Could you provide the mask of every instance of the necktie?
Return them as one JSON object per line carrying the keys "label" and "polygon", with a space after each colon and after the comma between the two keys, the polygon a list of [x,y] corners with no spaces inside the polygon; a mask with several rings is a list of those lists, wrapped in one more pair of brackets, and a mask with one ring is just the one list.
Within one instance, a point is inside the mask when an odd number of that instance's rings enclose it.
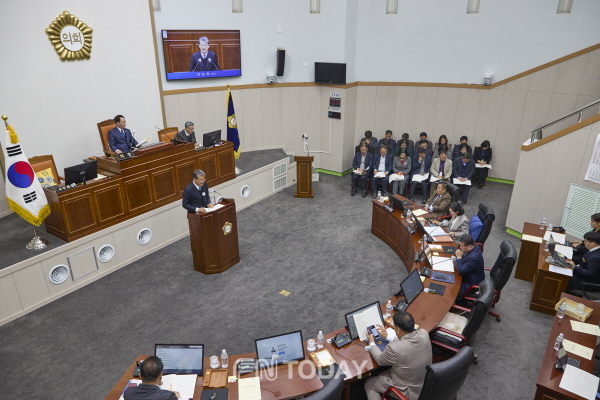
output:
{"label": "necktie", "polygon": [[124,138],[125,138],[125,134],[124,130],[121,130],[121,133]]}

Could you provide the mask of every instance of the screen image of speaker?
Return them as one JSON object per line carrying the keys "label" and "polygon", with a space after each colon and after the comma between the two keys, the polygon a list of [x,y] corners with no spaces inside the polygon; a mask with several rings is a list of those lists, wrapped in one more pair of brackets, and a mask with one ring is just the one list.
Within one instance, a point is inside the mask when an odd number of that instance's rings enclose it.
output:
{"label": "screen image of speaker", "polygon": [[277,47],[277,60],[276,75],[279,76],[283,76],[284,74],[285,60],[285,49],[281,47]]}

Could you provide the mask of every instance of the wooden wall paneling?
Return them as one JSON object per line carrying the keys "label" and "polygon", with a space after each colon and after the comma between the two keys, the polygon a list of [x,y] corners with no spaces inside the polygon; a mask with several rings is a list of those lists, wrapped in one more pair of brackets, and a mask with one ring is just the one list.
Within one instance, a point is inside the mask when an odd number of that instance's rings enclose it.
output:
{"label": "wooden wall paneling", "polygon": [[400,235],[399,231],[402,229],[398,220],[394,218],[387,218],[387,230],[386,235],[389,239],[393,245],[394,250],[395,249],[400,247]]}
{"label": "wooden wall paneling", "polygon": [[475,128],[477,119],[480,100],[481,89],[468,89],[460,88],[459,91],[459,96],[456,119],[454,126],[454,130],[453,143],[456,143],[460,136],[466,135],[469,139],[469,143],[476,143],[475,132]]}
{"label": "wooden wall paneling", "polygon": [[377,137],[377,139],[381,139],[375,130],[375,118],[376,106],[377,88],[369,86],[359,86],[357,89],[357,95],[356,116],[355,129],[356,133],[354,142],[358,144],[361,138],[364,138],[364,134],[367,129],[373,131],[373,136]]}
{"label": "wooden wall paneling", "polygon": [[588,53],[559,64],[557,66],[557,76],[553,91],[556,93],[564,93],[578,95],[580,89],[587,63],[588,57]]}
{"label": "wooden wall paneling", "polygon": [[511,145],[505,146],[495,146],[494,151],[494,158],[501,161],[501,163],[496,162],[493,164],[495,173],[504,178],[514,180],[516,175],[516,170],[512,167],[519,164],[519,154],[512,145],[517,140],[520,129],[527,97],[527,92],[521,91],[509,90],[505,89],[501,107],[496,138],[496,142],[503,142]]}
{"label": "wooden wall paneling", "polygon": [[209,131],[203,131],[202,120],[202,113],[201,108],[200,93],[191,93],[179,95],[180,120],[178,124],[174,125],[169,125],[169,127],[177,127],[179,131],[183,130],[185,126],[185,122],[190,121],[194,123],[194,129],[196,133],[196,138],[198,142],[202,142],[202,134]]}
{"label": "wooden wall paneling", "polygon": [[437,143],[440,135],[446,135],[450,144],[454,144],[459,142],[458,138],[454,138],[454,128],[458,103],[459,91],[454,88],[438,88],[435,114],[434,127],[432,132],[428,133],[430,139],[433,143]]}
{"label": "wooden wall paneling", "polygon": [[[168,126],[174,126],[183,127],[182,122],[180,111],[180,106],[179,101],[180,95],[169,95],[163,96],[165,107],[165,113]],[[203,125],[198,123],[202,121],[196,121],[194,122],[199,125],[195,128],[197,129]]]}
{"label": "wooden wall paneling", "polygon": [[41,263],[37,263],[19,270],[12,274],[19,296],[23,309],[29,308],[49,298],[49,292],[45,282],[46,278],[43,273]]}
{"label": "wooden wall paneling", "polygon": [[387,229],[387,220],[388,222],[387,213],[381,209],[373,206],[372,219],[372,231],[376,231],[381,237],[385,237]]}
{"label": "wooden wall paneling", "polygon": [[195,52],[196,46],[192,43],[165,43],[165,51],[169,53],[165,58],[167,65],[166,71],[181,72],[190,71],[191,59],[191,55]]}
{"label": "wooden wall paneling", "polygon": [[151,179],[151,183],[152,191],[154,194],[153,198],[158,202],[162,201],[171,200],[169,198],[173,196],[177,193],[176,184],[176,179],[175,174],[176,172],[174,166],[169,168],[150,172]]}
{"label": "wooden wall paneling", "polygon": [[[196,169],[200,169],[204,171],[206,175],[206,179],[209,185],[216,180],[218,176],[217,157],[216,152],[207,156],[196,159]],[[188,182],[191,183],[191,180]]]}
{"label": "wooden wall paneling", "polygon": [[263,137],[263,126],[262,89],[253,89],[244,91],[240,104],[240,109],[243,110],[243,134],[239,136],[244,142],[243,148],[248,150],[263,149],[267,144]]}
{"label": "wooden wall paneling", "polygon": [[[226,115],[225,102],[224,97],[221,96],[221,91],[202,93],[200,100],[202,119],[202,124],[200,132],[196,128],[196,132],[201,134],[220,129],[226,133],[225,127]],[[237,98],[234,95],[234,105]]]}
{"label": "wooden wall paneling", "polygon": [[106,223],[110,221],[124,216],[126,207],[125,206],[125,197],[123,194],[122,184],[120,182],[115,184],[102,187],[93,191],[95,199],[94,199],[97,206],[99,223]]}
{"label": "wooden wall paneling", "polygon": [[374,135],[379,139],[385,138],[385,131],[389,129],[393,131],[395,116],[394,114],[396,106],[395,104],[397,92],[396,87],[380,86],[376,90],[375,108]]}
{"label": "wooden wall paneling", "polygon": [[589,52],[587,60],[580,87],[578,94],[583,95],[588,95],[592,96],[596,99],[600,98],[600,88],[598,84],[598,77],[600,77],[600,49]]}
{"label": "wooden wall paneling", "polygon": [[[488,91],[481,91],[480,99],[476,124],[475,129],[475,135],[473,145],[478,146],[485,140],[489,140],[493,149],[502,147],[506,144],[497,140],[497,134],[501,107],[504,94],[504,87],[502,86]],[[504,161],[499,159],[495,155],[492,164],[495,168],[496,163]],[[490,176],[498,177],[495,169],[490,171]]]}
{"label": "wooden wall paneling", "polygon": [[140,176],[125,179],[124,182],[125,191],[128,203],[128,210],[130,213],[134,213],[151,204],[153,200],[149,175],[145,174]]}
{"label": "wooden wall paneling", "polygon": [[23,310],[17,289],[14,281],[13,274],[0,277],[0,304],[3,304],[0,308],[0,320],[3,320]]}
{"label": "wooden wall paneling", "polygon": [[408,132],[412,141],[418,141],[420,132],[426,132],[429,134],[433,131],[435,118],[438,89],[437,87],[418,87],[417,92],[415,108],[413,119],[413,130]]}
{"label": "wooden wall paneling", "polygon": [[234,175],[233,178],[235,178],[235,160],[232,152],[228,151],[221,151],[217,153],[217,161],[218,175],[221,177],[225,177],[232,174]]}
{"label": "wooden wall paneling", "polygon": [[260,95],[262,114],[262,127],[263,141],[266,147],[283,146],[284,144],[284,133],[282,129],[282,88],[277,88],[267,89],[261,88],[261,97]]}
{"label": "wooden wall paneling", "polygon": [[225,63],[223,64],[229,69],[241,69],[241,52],[239,42],[237,43],[225,43],[221,44],[221,51],[222,57]]}
{"label": "wooden wall paneling", "polygon": [[531,75],[531,81],[529,87],[529,92],[553,92],[554,87],[556,79],[558,72],[558,64],[550,67],[536,72]]}
{"label": "wooden wall paneling", "polygon": [[418,87],[413,86],[400,86],[396,88],[397,95],[395,105],[396,103],[394,125],[394,130],[395,135],[397,131],[396,139],[401,139],[402,133],[409,133],[411,136],[411,140],[418,139],[418,136],[414,136],[414,119]]}
{"label": "wooden wall paneling", "polygon": [[[324,132],[320,131],[322,118],[328,110],[321,107],[321,100],[322,86],[318,87],[306,87],[300,89],[300,96],[303,100],[299,110],[302,122],[301,126],[302,132],[309,135],[309,140],[312,144],[312,150],[319,151],[327,151],[327,142],[322,141],[323,137],[327,137],[329,133],[328,129]],[[325,155],[321,153],[316,153],[313,166],[319,166]],[[296,142],[302,145],[301,135],[296,135]],[[305,155],[302,151],[295,155]],[[312,140],[310,138],[311,134],[316,137]],[[327,90],[331,90],[328,86],[324,86]],[[336,142],[332,140],[332,147]]]}
{"label": "wooden wall paneling", "polygon": [[71,234],[76,234],[92,227],[97,222],[95,216],[91,191],[85,191],[79,195],[66,198],[62,201],[66,222],[66,231]]}
{"label": "wooden wall paneling", "polygon": [[530,74],[509,82],[505,84],[499,86],[504,86],[505,91],[506,90],[527,91],[529,90],[529,88],[532,76],[531,74]]}
{"label": "wooden wall paneling", "polygon": [[191,183],[193,179],[193,171],[197,168],[193,159],[184,163],[175,166],[176,172],[177,184],[176,188],[178,189],[178,193],[181,194],[187,185]]}
{"label": "wooden wall paneling", "polygon": [[65,226],[65,222],[63,218],[62,207],[59,201],[54,200],[49,198],[48,202],[51,208],[51,212],[49,216],[45,219],[44,223],[46,227],[46,229],[50,228],[56,231],[65,231],[66,227]]}

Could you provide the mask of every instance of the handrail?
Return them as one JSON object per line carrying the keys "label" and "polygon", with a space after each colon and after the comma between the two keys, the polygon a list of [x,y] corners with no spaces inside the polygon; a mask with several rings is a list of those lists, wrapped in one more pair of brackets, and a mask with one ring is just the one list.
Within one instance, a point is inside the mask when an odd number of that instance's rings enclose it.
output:
{"label": "handrail", "polygon": [[543,129],[547,128],[573,116],[578,113],[579,115],[577,123],[581,122],[583,112],[595,106],[600,105],[600,99],[599,99],[570,113],[551,122],[542,126],[538,127],[531,132],[530,144],[542,139],[542,133]]}

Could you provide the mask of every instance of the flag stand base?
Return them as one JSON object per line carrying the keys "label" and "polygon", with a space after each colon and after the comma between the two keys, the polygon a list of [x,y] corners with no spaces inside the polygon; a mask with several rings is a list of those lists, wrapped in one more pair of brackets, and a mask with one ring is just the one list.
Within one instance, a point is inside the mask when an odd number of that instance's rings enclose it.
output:
{"label": "flag stand base", "polygon": [[240,175],[242,172],[242,171],[236,164],[235,169],[235,173],[236,175]]}
{"label": "flag stand base", "polygon": [[41,250],[46,248],[50,243],[49,241],[45,239],[38,236],[37,233],[34,227],[34,235],[35,235],[31,240],[26,246],[27,249],[34,250]]}

